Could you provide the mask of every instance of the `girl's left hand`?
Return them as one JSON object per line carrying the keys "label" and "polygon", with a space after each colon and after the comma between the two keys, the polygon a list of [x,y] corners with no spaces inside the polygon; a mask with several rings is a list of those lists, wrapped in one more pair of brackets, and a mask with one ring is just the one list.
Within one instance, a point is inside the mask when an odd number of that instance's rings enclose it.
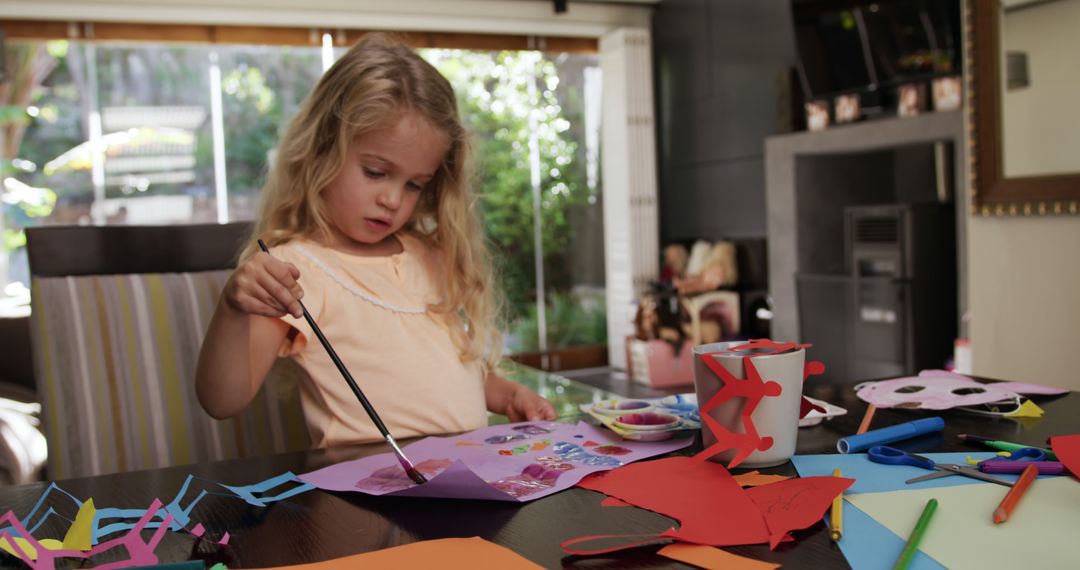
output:
{"label": "girl's left hand", "polygon": [[508,404],[505,414],[511,422],[550,420],[555,420],[557,416],[553,406],[549,401],[530,389],[519,385]]}

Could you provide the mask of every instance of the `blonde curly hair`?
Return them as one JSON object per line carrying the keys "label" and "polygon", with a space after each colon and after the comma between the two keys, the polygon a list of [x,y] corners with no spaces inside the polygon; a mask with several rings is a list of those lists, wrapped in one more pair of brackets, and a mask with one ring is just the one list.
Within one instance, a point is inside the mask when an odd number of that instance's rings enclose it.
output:
{"label": "blonde curly hair", "polygon": [[441,167],[426,186],[405,229],[423,241],[438,255],[443,275],[432,277],[444,285],[443,300],[429,310],[447,316],[456,324],[449,329],[463,362],[482,358],[488,369],[493,369],[501,355],[502,339],[496,321],[499,303],[488,248],[477,213],[477,201],[472,189],[467,133],[461,123],[453,90],[446,78],[407,45],[384,33],[368,33],[325,73],[285,131],[262,193],[260,208],[253,235],[242,254],[243,259],[258,250],[257,238],[272,246],[303,237],[330,244],[332,232],[322,193],[343,169],[350,141],[397,121],[404,113],[418,113],[452,141]]}

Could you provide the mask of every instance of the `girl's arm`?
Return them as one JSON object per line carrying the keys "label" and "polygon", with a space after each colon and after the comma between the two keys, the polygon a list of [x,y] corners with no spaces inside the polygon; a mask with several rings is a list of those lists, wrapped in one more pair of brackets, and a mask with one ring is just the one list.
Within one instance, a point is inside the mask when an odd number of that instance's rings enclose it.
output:
{"label": "girl's arm", "polygon": [[223,419],[237,414],[249,404],[261,386],[290,330],[289,325],[278,318],[286,314],[285,307],[294,315],[301,315],[299,300],[303,293],[296,281],[300,273],[293,265],[274,259],[265,253],[257,253],[243,263],[230,277],[222,293],[203,341],[196,369],[196,393],[202,407],[214,418]]}
{"label": "girl's arm", "polygon": [[493,413],[506,415],[511,422],[549,420],[555,420],[557,416],[552,404],[531,389],[501,377],[489,371],[485,384],[485,394],[487,409]]}

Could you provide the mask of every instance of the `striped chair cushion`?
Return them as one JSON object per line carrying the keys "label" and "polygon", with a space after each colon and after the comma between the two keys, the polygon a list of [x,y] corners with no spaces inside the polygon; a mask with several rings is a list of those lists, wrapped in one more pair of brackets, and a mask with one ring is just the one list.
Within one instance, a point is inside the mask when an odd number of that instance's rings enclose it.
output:
{"label": "striped chair cushion", "polygon": [[245,413],[225,421],[214,420],[202,410],[195,395],[194,374],[201,341],[229,271],[210,271],[194,273],[142,274],[34,278],[32,284],[32,328],[35,372],[49,450],[48,477],[55,479],[150,468],[302,449],[309,446],[295,378],[289,378],[299,367],[281,369],[290,362],[280,362]]}

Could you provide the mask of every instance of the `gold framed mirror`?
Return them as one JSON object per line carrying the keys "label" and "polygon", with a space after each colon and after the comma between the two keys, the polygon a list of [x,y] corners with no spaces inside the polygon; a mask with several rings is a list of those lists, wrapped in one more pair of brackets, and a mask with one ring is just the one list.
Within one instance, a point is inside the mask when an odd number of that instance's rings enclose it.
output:
{"label": "gold framed mirror", "polygon": [[1080,0],[967,0],[967,27],[969,42],[969,114],[970,154],[974,212],[984,215],[1017,215],[1080,214],[1080,125],[1080,111],[1075,102],[1076,92],[1068,92],[1071,83],[1080,87],[1080,74],[1075,66],[1076,54],[1080,52],[1080,34],[1076,33],[1075,22],[1080,21]]}

